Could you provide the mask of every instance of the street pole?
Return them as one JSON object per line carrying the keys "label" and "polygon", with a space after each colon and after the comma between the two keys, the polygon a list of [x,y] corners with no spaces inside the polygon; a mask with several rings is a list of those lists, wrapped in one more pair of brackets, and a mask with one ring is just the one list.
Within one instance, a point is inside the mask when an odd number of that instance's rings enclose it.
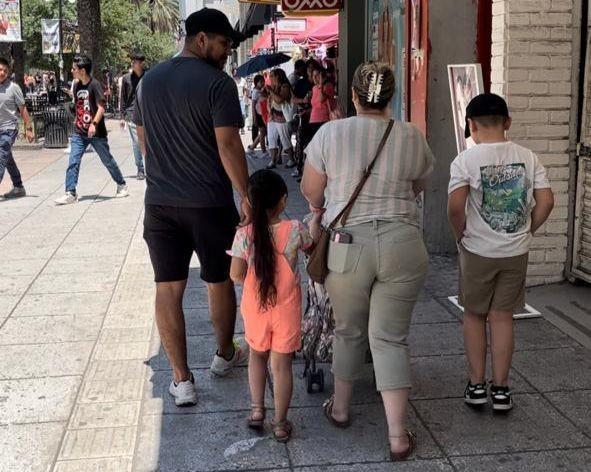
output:
{"label": "street pole", "polygon": [[63,21],[63,3],[62,5],[63,0],[58,0],[58,4],[59,32],[59,77],[58,90],[58,94],[61,93],[61,85],[64,80],[63,72],[64,68],[63,53],[63,29],[62,25]]}

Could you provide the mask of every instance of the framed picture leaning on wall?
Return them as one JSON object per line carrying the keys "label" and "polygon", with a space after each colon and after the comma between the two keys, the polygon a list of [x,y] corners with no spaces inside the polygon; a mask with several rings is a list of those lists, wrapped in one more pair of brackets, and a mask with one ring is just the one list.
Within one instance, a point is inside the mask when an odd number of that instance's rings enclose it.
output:
{"label": "framed picture leaning on wall", "polygon": [[484,92],[482,69],[480,64],[461,64],[459,65],[448,65],[448,76],[449,80],[454,127],[458,153],[460,153],[473,146],[474,142],[471,138],[465,139],[465,129],[467,125],[465,116],[467,104],[476,96]]}

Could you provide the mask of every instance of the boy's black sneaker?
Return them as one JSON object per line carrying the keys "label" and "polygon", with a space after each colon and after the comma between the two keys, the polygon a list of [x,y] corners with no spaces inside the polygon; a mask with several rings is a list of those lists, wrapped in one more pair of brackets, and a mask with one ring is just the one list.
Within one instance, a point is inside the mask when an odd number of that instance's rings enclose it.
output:
{"label": "boy's black sneaker", "polygon": [[488,402],[486,385],[484,383],[480,384],[472,385],[469,381],[464,392],[464,400],[468,405],[473,406],[480,406],[485,404]]}
{"label": "boy's black sneaker", "polygon": [[490,390],[492,401],[493,411],[503,412],[507,412],[513,408],[512,392],[510,391],[509,387],[495,386],[491,386]]}

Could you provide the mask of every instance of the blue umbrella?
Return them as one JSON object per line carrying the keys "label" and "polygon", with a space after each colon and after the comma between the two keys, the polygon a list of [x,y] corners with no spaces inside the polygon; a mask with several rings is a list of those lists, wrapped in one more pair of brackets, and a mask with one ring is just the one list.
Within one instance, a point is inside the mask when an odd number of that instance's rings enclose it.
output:
{"label": "blue umbrella", "polygon": [[256,73],[279,65],[290,61],[291,57],[282,53],[274,53],[272,54],[258,55],[243,64],[236,70],[235,75],[238,77],[246,77]]}

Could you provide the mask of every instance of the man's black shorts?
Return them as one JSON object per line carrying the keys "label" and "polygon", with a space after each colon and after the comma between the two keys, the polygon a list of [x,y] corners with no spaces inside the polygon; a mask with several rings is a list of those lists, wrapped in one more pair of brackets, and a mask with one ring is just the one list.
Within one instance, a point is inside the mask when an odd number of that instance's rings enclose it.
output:
{"label": "man's black shorts", "polygon": [[153,205],[147,204],[145,209],[144,228],[144,238],[148,246],[156,282],[170,282],[188,279],[190,260],[195,251],[201,264],[201,278],[208,283],[220,283],[228,280],[231,258],[225,252],[231,248],[239,220],[239,216],[235,207],[203,208],[189,208]]}

